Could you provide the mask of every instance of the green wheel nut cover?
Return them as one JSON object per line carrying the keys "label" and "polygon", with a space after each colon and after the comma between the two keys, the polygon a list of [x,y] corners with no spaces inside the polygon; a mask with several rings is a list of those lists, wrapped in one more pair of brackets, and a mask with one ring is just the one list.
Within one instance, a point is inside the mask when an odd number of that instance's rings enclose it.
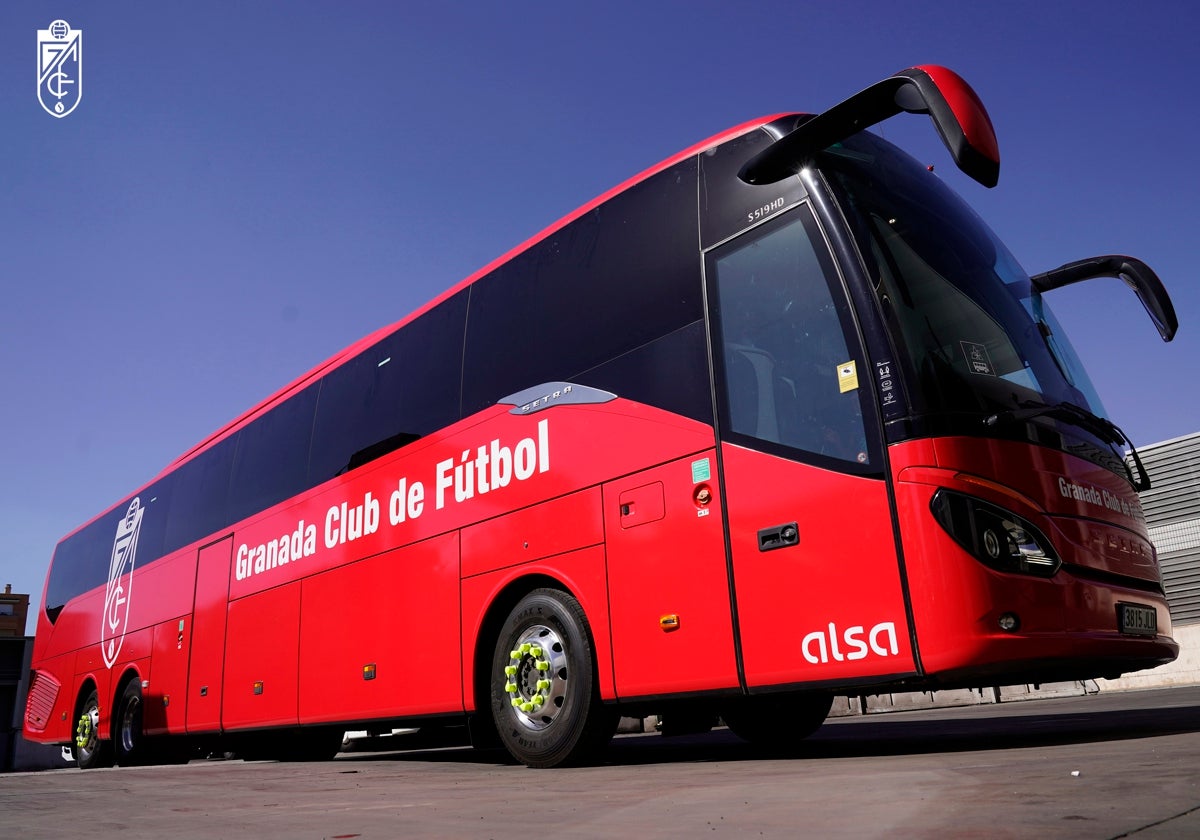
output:
{"label": "green wheel nut cover", "polygon": [[89,713],[84,713],[80,718],[77,725],[76,736],[76,746],[80,749],[86,748],[92,733],[92,722]]}
{"label": "green wheel nut cover", "polygon": [[557,725],[561,714],[568,708],[570,661],[567,651],[568,644],[553,627],[533,622],[520,628],[512,638],[508,661],[498,661],[495,676],[508,698],[514,722],[532,731],[542,731]]}

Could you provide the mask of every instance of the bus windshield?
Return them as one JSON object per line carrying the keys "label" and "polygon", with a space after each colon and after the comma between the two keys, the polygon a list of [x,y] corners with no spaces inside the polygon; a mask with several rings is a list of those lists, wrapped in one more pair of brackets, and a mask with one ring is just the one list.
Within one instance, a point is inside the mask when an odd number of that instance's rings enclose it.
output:
{"label": "bus windshield", "polygon": [[1066,403],[1102,418],[1105,410],[1059,323],[1022,268],[995,235],[970,208],[926,168],[879,137],[863,132],[827,150],[821,157],[821,168],[839,188],[850,224],[854,228],[882,310],[909,381],[910,409],[943,432],[981,434],[981,419],[1022,408]]}

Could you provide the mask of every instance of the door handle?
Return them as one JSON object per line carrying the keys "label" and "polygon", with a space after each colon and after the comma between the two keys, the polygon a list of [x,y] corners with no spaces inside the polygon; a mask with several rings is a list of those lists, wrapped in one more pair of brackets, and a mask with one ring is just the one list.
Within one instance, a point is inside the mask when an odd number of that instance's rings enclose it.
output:
{"label": "door handle", "polygon": [[781,525],[757,531],[759,552],[763,552],[793,546],[799,544],[799,536],[798,525],[795,521]]}

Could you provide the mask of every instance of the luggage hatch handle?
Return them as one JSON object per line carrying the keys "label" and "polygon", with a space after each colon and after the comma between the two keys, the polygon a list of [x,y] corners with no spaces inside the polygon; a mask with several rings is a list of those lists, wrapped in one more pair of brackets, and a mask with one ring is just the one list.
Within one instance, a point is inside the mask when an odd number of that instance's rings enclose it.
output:
{"label": "luggage hatch handle", "polygon": [[799,537],[798,524],[794,522],[784,524],[757,531],[758,547],[759,551],[763,552],[799,545]]}

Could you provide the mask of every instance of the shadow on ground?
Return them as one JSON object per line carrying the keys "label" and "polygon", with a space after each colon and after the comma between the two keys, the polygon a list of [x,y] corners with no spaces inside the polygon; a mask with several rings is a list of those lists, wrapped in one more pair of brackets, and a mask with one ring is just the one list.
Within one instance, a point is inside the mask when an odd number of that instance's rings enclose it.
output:
{"label": "shadow on ground", "polygon": [[[784,752],[746,744],[723,727],[702,735],[667,738],[654,734],[620,736],[614,740],[600,762],[612,766],[684,762],[759,760],[766,758],[801,760],[1002,750],[1145,738],[1200,731],[1200,689],[1184,689],[1167,692],[1145,692],[1146,697],[1114,695],[932,711],[894,713],[831,720],[797,749]],[[448,762],[487,765],[514,764],[502,750],[473,750],[460,742],[447,745],[420,741],[406,742],[398,738],[394,745],[399,751],[343,754],[337,762]]]}

